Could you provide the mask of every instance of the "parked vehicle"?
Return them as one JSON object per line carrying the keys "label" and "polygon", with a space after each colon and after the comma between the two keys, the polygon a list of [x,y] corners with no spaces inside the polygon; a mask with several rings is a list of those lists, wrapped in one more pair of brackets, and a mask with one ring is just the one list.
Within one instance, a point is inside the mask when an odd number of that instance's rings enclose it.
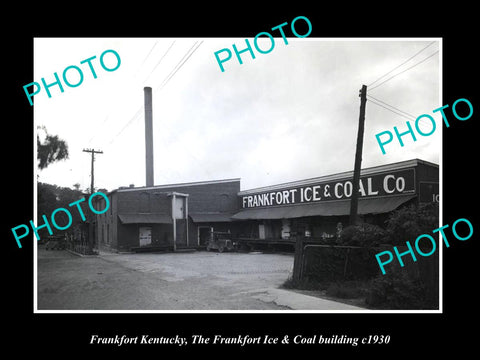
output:
{"label": "parked vehicle", "polygon": [[231,232],[222,232],[212,231],[210,234],[210,238],[208,242],[206,247],[207,251],[212,251],[210,250],[215,249],[221,253],[226,250],[229,251],[234,251],[235,249],[234,243],[231,238]]}
{"label": "parked vehicle", "polygon": [[64,250],[66,246],[66,240],[65,235],[55,235],[53,236],[48,236],[47,240],[45,244],[45,250]]}

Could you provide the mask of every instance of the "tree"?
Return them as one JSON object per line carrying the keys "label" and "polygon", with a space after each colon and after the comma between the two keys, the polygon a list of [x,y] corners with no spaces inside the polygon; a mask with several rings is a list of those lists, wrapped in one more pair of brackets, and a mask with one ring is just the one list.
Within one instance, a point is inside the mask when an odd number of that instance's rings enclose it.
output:
{"label": "tree", "polygon": [[341,232],[341,236],[339,240],[339,244],[344,245],[354,246],[373,247],[385,242],[385,238],[386,232],[380,227],[376,225],[365,223],[357,225],[352,225],[348,226]]}
{"label": "tree", "polygon": [[439,208],[437,203],[430,203],[426,204],[414,205],[405,206],[391,213],[386,223],[387,227],[386,226],[387,235],[392,245],[404,245],[407,240],[411,242],[415,240],[420,234],[430,234],[432,230],[438,228],[439,224]]}
{"label": "tree", "polygon": [[[76,209],[76,207],[71,207],[68,205],[84,197],[84,194],[80,191],[75,189],[71,189],[67,187],[62,187],[52,184],[37,182],[37,189],[38,198],[37,209],[37,218],[42,220],[42,215],[46,215],[49,220],[51,215],[57,208],[64,208],[68,210],[72,216],[72,224],[76,224],[83,221],[80,214]],[[63,226],[69,222],[68,216],[63,211],[58,213],[55,218],[58,224]],[[85,216],[89,216],[90,212],[85,211]],[[55,230],[56,234],[61,233],[61,231]],[[71,227],[65,231],[71,231],[72,227]],[[45,229],[43,234],[47,234]]]}
{"label": "tree", "polygon": [[39,161],[38,165],[41,170],[47,167],[54,162],[67,159],[69,155],[68,150],[68,146],[66,142],[58,137],[58,135],[50,135],[44,126],[40,127],[36,128],[45,130],[45,140],[42,142],[38,133],[37,134],[37,158]]}

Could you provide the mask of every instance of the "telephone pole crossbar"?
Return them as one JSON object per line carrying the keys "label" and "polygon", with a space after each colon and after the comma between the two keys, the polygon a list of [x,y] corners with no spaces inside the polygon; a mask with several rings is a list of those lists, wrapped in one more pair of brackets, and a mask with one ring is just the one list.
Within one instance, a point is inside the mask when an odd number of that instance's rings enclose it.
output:
{"label": "telephone pole crossbar", "polygon": [[95,154],[103,154],[103,151],[99,150],[89,149],[83,149],[83,152],[87,152],[91,153],[91,185],[90,190],[92,195],[94,192],[94,168]]}

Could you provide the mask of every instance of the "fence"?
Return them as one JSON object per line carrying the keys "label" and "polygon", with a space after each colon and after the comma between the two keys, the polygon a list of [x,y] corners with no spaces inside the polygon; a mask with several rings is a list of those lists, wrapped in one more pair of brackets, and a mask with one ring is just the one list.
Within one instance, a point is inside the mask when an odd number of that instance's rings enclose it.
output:
{"label": "fence", "polygon": [[325,245],[311,240],[307,242],[302,238],[298,238],[296,244],[293,275],[294,282],[307,278],[312,280],[329,282],[331,281],[354,280],[359,280],[371,278],[378,273],[378,266],[374,256],[376,252],[374,249],[355,246]]}
{"label": "fence", "polygon": [[95,244],[94,229],[94,225],[90,223],[83,223],[79,224],[73,228],[73,233],[67,234],[65,236],[65,248],[80,254],[87,255],[91,255],[96,253],[94,248]]}
{"label": "fence", "polygon": [[[433,304],[438,303],[439,269],[438,252],[429,257],[421,258],[414,262],[410,259],[404,259],[405,267],[400,267],[399,263],[389,263],[386,276],[381,274],[375,255],[379,252],[392,248],[383,246],[372,248],[353,246],[325,245],[311,239],[300,237],[296,241],[294,264],[292,280],[294,284],[298,284],[305,280],[321,283],[339,283],[347,281],[376,281],[375,287],[381,288],[380,292],[397,291],[410,291],[408,290],[397,290],[411,288],[413,283],[417,288],[415,297],[421,297],[424,303]],[[407,251],[407,247],[397,246],[399,252]],[[379,296],[388,296],[388,294],[379,294]]]}

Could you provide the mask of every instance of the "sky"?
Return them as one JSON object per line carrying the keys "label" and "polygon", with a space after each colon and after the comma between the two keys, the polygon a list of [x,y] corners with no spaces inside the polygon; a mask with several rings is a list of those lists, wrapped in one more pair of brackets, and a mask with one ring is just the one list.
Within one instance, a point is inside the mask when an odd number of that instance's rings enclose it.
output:
{"label": "sky", "polygon": [[[239,63],[233,52],[232,43],[240,50],[246,47],[245,38],[34,38],[34,82],[52,84],[56,71],[64,88],[63,94],[56,85],[50,87],[51,99],[43,88],[34,98],[34,126],[45,126],[49,134],[57,135],[68,143],[69,159],[52,164],[44,170],[35,169],[38,181],[72,188],[78,182],[82,190],[90,187],[91,154],[82,151],[87,148],[104,151],[95,157],[95,188],[111,191],[121,186],[145,186],[144,86],[152,87],[153,94],[154,185],[225,179],[240,178],[242,190],[333,174],[353,170],[360,106],[359,89],[367,84],[367,98],[362,168],[417,158],[435,163],[441,163],[442,116],[431,111],[441,106],[441,40],[437,38],[388,39],[300,38],[288,37],[288,46],[279,36],[271,52],[262,55],[253,47],[255,59],[247,52],[241,54],[243,64]],[[408,119],[380,106],[387,104],[411,115],[412,128],[418,115],[427,114],[435,119],[438,128],[431,136],[403,137],[405,145],[401,147],[396,139],[385,147],[386,155],[382,153],[374,135],[397,126],[400,131],[406,131]],[[77,87],[67,87],[62,78],[64,69],[72,65],[78,66],[84,75],[83,82]],[[105,71],[100,64],[100,55],[107,50],[115,50],[122,61],[116,71]],[[221,71],[213,53],[228,47],[234,56],[223,64],[225,71]],[[116,64],[116,59],[111,52],[104,55],[105,66],[112,69]],[[67,77],[72,84],[80,81],[76,70],[68,70]],[[420,127],[426,134],[433,127],[427,120],[421,120]],[[95,80],[87,63],[80,62],[96,55],[91,62],[97,76]],[[269,49],[271,41],[265,38],[258,42],[260,49]]]}

